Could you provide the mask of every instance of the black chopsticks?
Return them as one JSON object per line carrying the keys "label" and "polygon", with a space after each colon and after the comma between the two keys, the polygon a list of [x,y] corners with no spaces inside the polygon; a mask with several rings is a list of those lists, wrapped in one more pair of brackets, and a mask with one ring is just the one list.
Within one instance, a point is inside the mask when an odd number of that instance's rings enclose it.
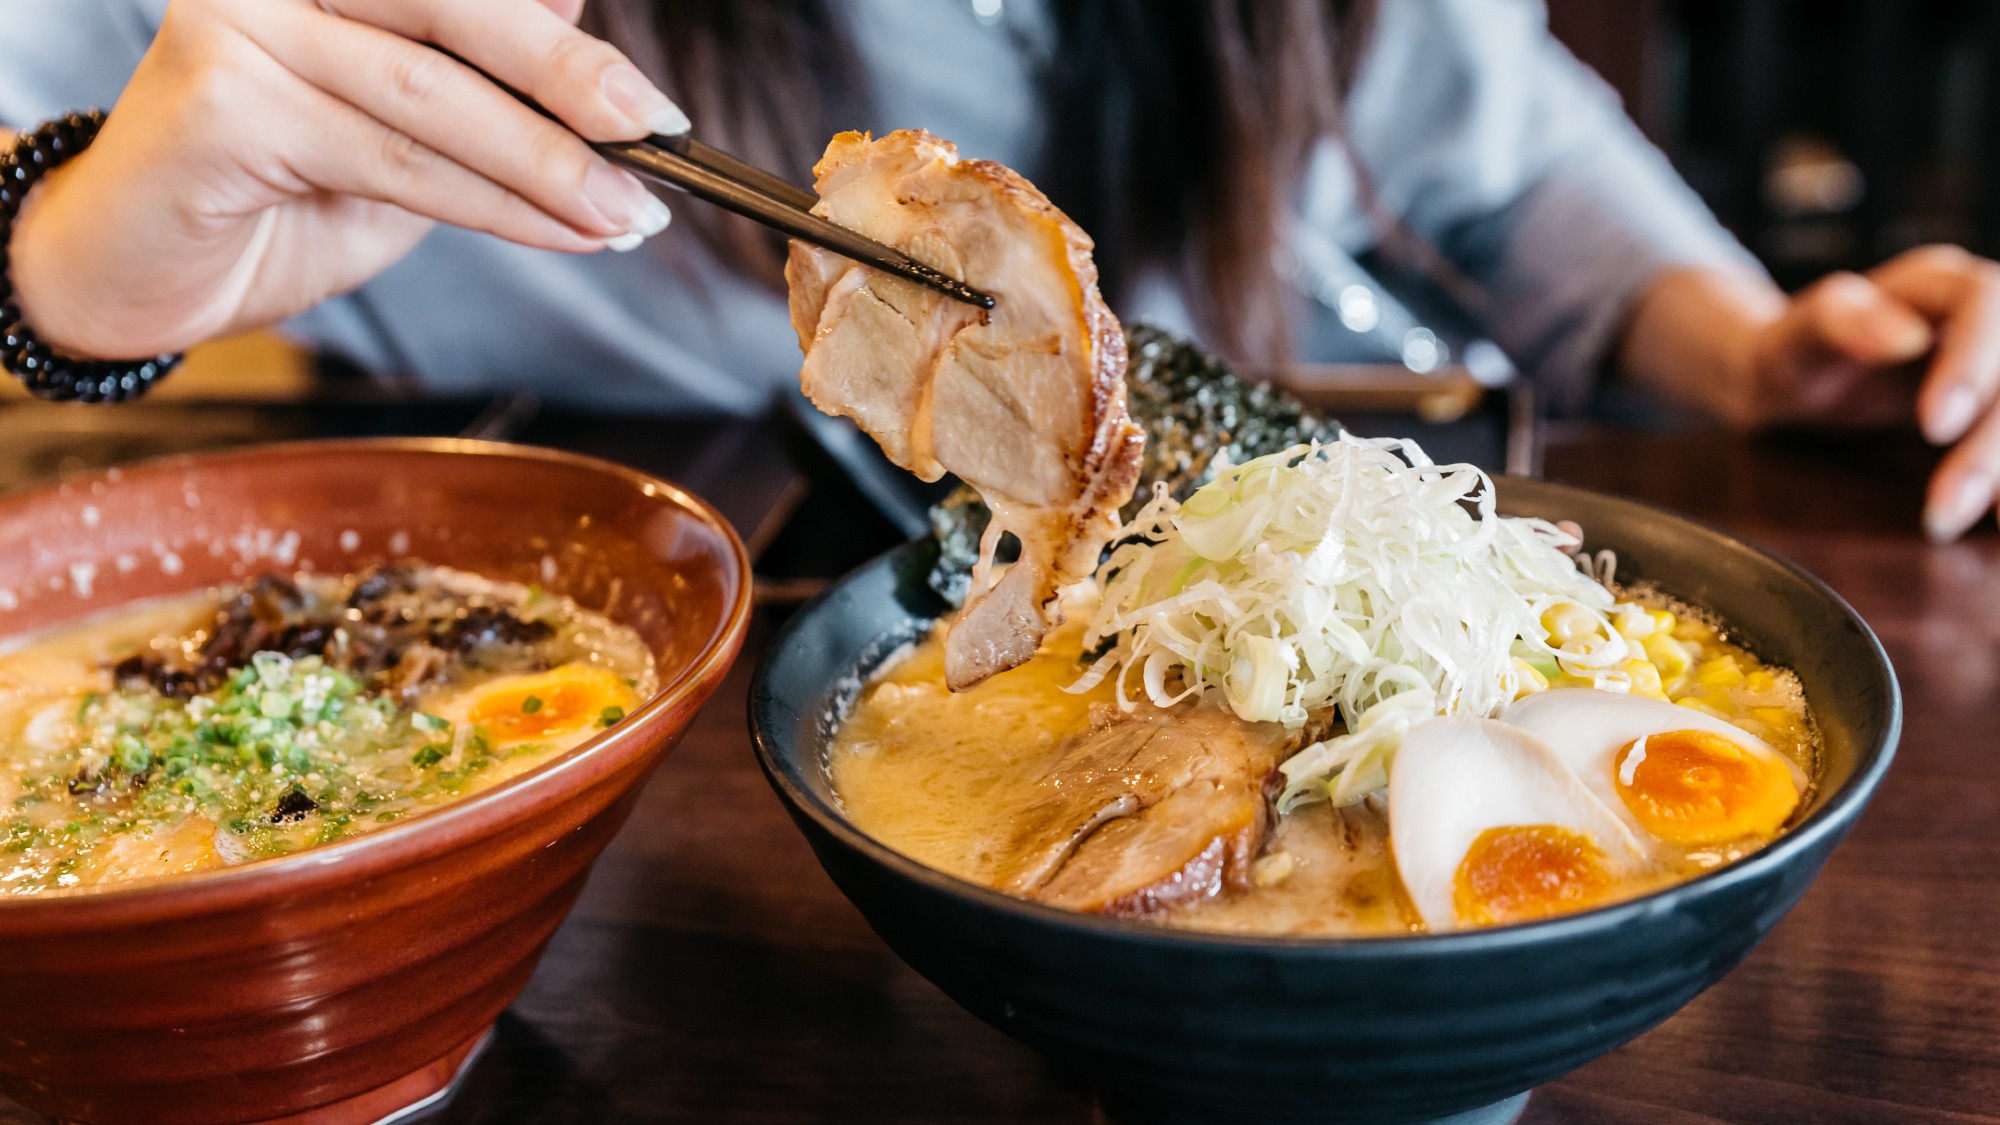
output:
{"label": "black chopsticks", "polygon": [[[880,242],[810,213],[818,198],[814,193],[685,135],[671,136],[655,134],[642,141],[592,144],[593,149],[608,160],[656,182],[665,183],[797,238],[927,287],[953,299],[990,311],[997,304],[994,297]],[[563,124],[542,105],[454,53],[434,46],[437,50],[474,71],[542,115]]]}
{"label": "black chopsticks", "polygon": [[593,148],[607,159],[646,178],[665,183],[797,238],[930,288],[950,298],[988,310],[996,307],[994,298],[941,271],[859,233],[810,213],[817,200],[814,194],[687,136],[655,135],[643,141],[593,144]]}

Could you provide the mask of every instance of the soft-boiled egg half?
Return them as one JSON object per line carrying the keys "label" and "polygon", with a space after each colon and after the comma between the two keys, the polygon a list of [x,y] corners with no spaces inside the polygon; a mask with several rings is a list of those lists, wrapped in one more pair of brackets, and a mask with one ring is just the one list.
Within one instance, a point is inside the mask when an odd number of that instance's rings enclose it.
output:
{"label": "soft-boiled egg half", "polygon": [[1391,848],[1407,896],[1426,926],[1433,932],[1530,920],[1587,908],[1606,899],[1643,864],[1643,850],[1626,822],[1603,804],[1543,741],[1519,729],[1490,719],[1437,718],[1418,725],[1405,736],[1393,762],[1388,790]]}
{"label": "soft-boiled egg half", "polygon": [[1540,737],[1608,805],[1643,833],[1677,846],[1704,846],[1775,833],[1795,811],[1808,782],[1798,765],[1760,739],[1719,718],[1662,700],[1585,688],[1545,691],[1519,700],[1500,713],[1499,720]]}
{"label": "soft-boiled egg half", "polygon": [[476,725],[494,745],[555,739],[611,726],[638,703],[634,689],[612,671],[592,664],[573,661],[545,672],[501,677],[470,690],[440,709],[446,716]]}
{"label": "soft-boiled egg half", "polygon": [[1660,700],[1584,688],[1549,691],[1523,698],[1496,719],[1438,718],[1417,725],[1405,736],[1391,767],[1388,792],[1391,845],[1403,889],[1427,928],[1434,932],[1536,920],[1626,898],[1652,885],[1663,856],[1680,849],[1772,835],[1793,815],[1808,783],[1804,771],[1769,745],[1721,719]]}

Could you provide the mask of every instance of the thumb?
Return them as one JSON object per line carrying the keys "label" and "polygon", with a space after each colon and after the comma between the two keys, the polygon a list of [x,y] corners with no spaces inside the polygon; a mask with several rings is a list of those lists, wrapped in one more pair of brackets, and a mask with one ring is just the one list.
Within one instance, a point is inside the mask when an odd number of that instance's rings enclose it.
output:
{"label": "thumb", "polygon": [[1836,273],[1818,281],[1795,298],[1791,359],[1805,366],[1841,361],[1871,367],[1900,365],[1920,358],[1934,346],[1935,334],[1930,322],[1907,304],[1864,277],[1850,273]]}

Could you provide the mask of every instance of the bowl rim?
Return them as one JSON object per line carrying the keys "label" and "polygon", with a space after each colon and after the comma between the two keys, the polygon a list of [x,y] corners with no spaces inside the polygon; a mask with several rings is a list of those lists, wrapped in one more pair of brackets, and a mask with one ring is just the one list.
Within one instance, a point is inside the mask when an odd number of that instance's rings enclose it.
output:
{"label": "bowl rim", "polygon": [[488,820],[514,818],[563,794],[581,790],[624,765],[644,749],[646,729],[670,718],[692,699],[704,698],[723,679],[746,638],[753,605],[753,570],[743,541],[719,511],[699,496],[667,480],[613,461],[546,447],[455,437],[360,437],[262,443],[138,460],[0,495],[0,521],[12,510],[100,482],[113,489],[135,478],[270,458],[307,459],[367,453],[487,457],[581,470],[624,482],[649,499],[661,499],[717,534],[728,551],[737,586],[718,623],[687,666],[617,724],[537,768],[443,806],[382,829],[289,854],[188,874],[153,876],[96,887],[64,888],[19,895],[0,895],[0,931],[51,921],[45,915],[122,917],[196,914],[225,909],[272,894],[292,894],[325,880],[339,881],[403,865],[422,853],[443,853],[467,846],[490,831]]}
{"label": "bowl rim", "polygon": [[1395,959],[1503,950],[1550,941],[1581,940],[1640,921],[1673,913],[1685,902],[1765,877],[1848,829],[1869,800],[1895,757],[1903,720],[1902,694],[1893,667],[1879,638],[1852,606],[1826,583],[1783,556],[1715,526],[1658,505],[1564,483],[1512,475],[1494,475],[1495,487],[1507,483],[1613,503],[1714,536],[1736,557],[1779,570],[1825,599],[1854,629],[1885,699],[1886,715],[1879,737],[1860,749],[1856,772],[1801,822],[1759,851],[1699,876],[1631,899],[1549,919],[1449,932],[1345,937],[1240,934],[1181,929],[1073,911],[1021,898],[933,869],[862,832],[841,812],[797,780],[775,745],[784,736],[770,729],[765,712],[776,705],[770,682],[773,668],[798,631],[853,578],[925,543],[927,538],[912,539],[872,559],[801,607],[773,637],[752,677],[748,712],[753,744],[764,774],[786,803],[846,847],[929,890],[1085,938],[1133,942],[1162,949],[1252,951],[1286,958],[1349,954]]}

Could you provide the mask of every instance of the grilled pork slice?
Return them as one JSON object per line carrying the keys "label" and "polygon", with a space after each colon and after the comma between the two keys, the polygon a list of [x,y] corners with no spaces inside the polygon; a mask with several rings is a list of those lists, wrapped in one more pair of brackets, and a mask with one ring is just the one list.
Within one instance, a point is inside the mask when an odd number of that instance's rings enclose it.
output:
{"label": "grilled pork slice", "polygon": [[[1144,435],[1127,414],[1123,378],[1127,358],[1121,328],[1099,295],[1090,239],[1029,183],[1003,165],[959,158],[954,146],[923,131],[898,131],[877,139],[849,131],[834,138],[816,169],[820,215],[888,244],[996,296],[998,306],[988,313],[807,244],[793,242],[787,269],[792,320],[804,354],[802,389],[823,412],[853,418],[897,464],[930,481],[949,471],[979,491],[995,515],[981,546],[973,588],[946,640],[946,679],[960,691],[1032,657],[1046,631],[1062,621],[1057,592],[1092,572],[1137,479]],[[993,555],[1004,533],[1019,540],[1019,560],[992,582]]]}
{"label": "grilled pork slice", "polygon": [[1002,890],[1073,909],[1137,917],[1244,886],[1272,822],[1264,785],[1280,761],[1304,737],[1274,723],[1248,724],[1216,707],[1207,705],[1168,712],[1144,708],[1076,738],[1040,780],[1044,796],[1022,813],[1019,831],[1007,852],[1015,861],[1001,873]]}

